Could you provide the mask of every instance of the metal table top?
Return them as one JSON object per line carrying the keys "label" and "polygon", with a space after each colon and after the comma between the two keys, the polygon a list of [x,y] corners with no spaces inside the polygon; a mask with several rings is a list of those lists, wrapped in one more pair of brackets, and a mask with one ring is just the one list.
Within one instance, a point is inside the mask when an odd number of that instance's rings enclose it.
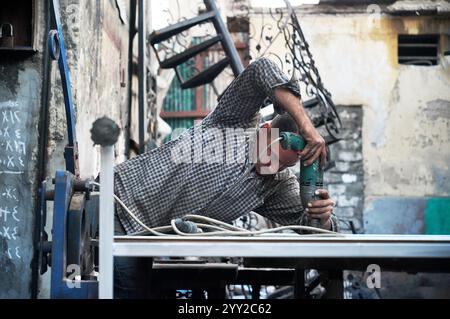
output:
{"label": "metal table top", "polygon": [[297,235],[271,235],[269,236],[247,237],[185,237],[175,236],[153,237],[115,237],[114,250],[114,256],[152,257],[283,257],[306,258],[429,258],[446,259],[450,258],[450,236],[412,235],[343,235],[339,237],[305,237]]}

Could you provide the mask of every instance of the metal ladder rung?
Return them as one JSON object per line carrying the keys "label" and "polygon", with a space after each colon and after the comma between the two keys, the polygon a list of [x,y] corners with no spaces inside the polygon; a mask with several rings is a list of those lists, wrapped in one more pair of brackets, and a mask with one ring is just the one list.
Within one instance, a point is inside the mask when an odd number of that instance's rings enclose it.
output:
{"label": "metal ladder rung", "polygon": [[203,23],[212,19],[215,17],[215,12],[208,12],[193,18],[189,19],[154,32],[150,35],[149,40],[152,45],[162,42],[170,38],[175,35],[180,33],[197,25]]}
{"label": "metal ladder rung", "polygon": [[181,83],[181,88],[184,89],[192,88],[212,82],[230,63],[230,58],[226,57],[217,63],[193,77],[185,82]]}
{"label": "metal ladder rung", "polygon": [[183,52],[172,57],[160,63],[160,68],[166,69],[173,68],[189,60],[189,59],[206,50],[222,40],[222,35],[217,36],[212,38],[202,43],[192,47]]}

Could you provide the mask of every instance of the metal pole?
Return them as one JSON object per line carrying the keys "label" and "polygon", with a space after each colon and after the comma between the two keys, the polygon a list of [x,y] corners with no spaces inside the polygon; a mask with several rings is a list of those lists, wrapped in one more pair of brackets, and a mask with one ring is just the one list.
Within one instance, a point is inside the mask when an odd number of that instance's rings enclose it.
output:
{"label": "metal pole", "polygon": [[208,11],[212,11],[216,13],[213,21],[214,26],[218,33],[220,33],[223,37],[222,43],[225,51],[227,55],[231,61],[231,65],[233,72],[236,77],[244,71],[244,68],[238,53],[234,45],[233,41],[229,32],[226,25],[221,17],[220,12],[215,1],[216,0],[204,0],[204,3]]}
{"label": "metal pole", "polygon": [[133,99],[134,101],[133,92],[133,81],[134,73],[133,69],[134,47],[133,45],[135,37],[137,33],[136,24],[136,0],[131,0],[130,9],[129,37],[128,60],[128,116],[126,130],[126,137],[125,150],[126,158],[129,159],[130,157],[131,128],[132,115],[133,115],[132,109]]}
{"label": "metal pole", "polygon": [[99,260],[99,299],[113,299],[113,247],[114,225],[113,189],[114,181],[113,176],[114,154],[114,146],[103,146],[101,149],[101,168],[100,179],[101,183],[100,192],[100,208],[99,229],[100,233]]}
{"label": "metal pole", "polygon": [[101,161],[100,184],[100,202],[99,231],[99,299],[113,299],[113,263],[114,229],[114,145],[117,141],[120,134],[120,129],[114,121],[106,117],[104,117],[95,121],[91,130],[91,137],[95,145],[101,145]]}
{"label": "metal pole", "polygon": [[139,148],[140,154],[145,152],[145,126],[146,98],[146,49],[146,35],[145,12],[145,0],[139,0],[138,4],[139,34],[139,98]]}

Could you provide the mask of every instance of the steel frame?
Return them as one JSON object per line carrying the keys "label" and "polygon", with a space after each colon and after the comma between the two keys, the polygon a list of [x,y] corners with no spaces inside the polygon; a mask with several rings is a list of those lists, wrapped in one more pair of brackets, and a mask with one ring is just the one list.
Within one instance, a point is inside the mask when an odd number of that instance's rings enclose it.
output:
{"label": "steel frame", "polygon": [[175,236],[161,237],[116,237],[113,246],[114,256],[155,257],[162,257],[166,256],[177,257],[266,257],[327,258],[440,258],[445,259],[450,258],[450,236],[412,235],[345,235],[341,237],[302,237],[298,235],[286,236],[272,236],[245,238],[241,237],[180,237]]}

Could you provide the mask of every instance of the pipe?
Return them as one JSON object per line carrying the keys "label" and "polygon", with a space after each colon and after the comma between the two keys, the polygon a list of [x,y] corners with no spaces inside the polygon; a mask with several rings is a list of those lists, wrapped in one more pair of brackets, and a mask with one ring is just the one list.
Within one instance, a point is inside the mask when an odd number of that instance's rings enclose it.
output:
{"label": "pipe", "polygon": [[130,133],[131,125],[132,112],[133,94],[133,83],[134,69],[133,62],[134,56],[133,43],[137,32],[136,27],[136,0],[131,0],[130,5],[130,18],[129,33],[128,56],[128,98],[128,115],[127,124],[125,132],[126,136],[125,137],[125,158],[129,159],[130,146],[131,140],[131,131]]}
{"label": "pipe", "polygon": [[214,25],[216,30],[223,36],[222,44],[227,55],[231,61],[231,67],[235,76],[236,77],[241,74],[244,70],[241,60],[232,40],[231,36],[222,18],[221,19],[220,11],[217,6],[215,0],[204,0],[204,3],[208,11],[212,11],[215,12],[215,16],[213,20]]}
{"label": "pipe", "polygon": [[145,48],[146,42],[145,9],[145,0],[138,0],[138,4],[139,34],[139,76],[139,97],[138,95],[139,103],[139,151],[142,155],[145,151],[145,115],[146,111],[145,107],[146,103],[146,64],[146,52]]}
{"label": "pipe", "polygon": [[[39,134],[38,163],[37,182],[35,186],[35,194],[39,194],[41,182],[45,180],[47,175],[47,171],[46,167],[47,161],[48,131],[50,95],[50,91],[51,85],[50,81],[51,75],[51,67],[48,47],[47,42],[48,32],[44,32],[44,36],[43,55],[42,54],[43,70],[42,92],[41,101],[41,110],[38,130]],[[33,237],[35,245],[32,263],[31,286],[31,299],[38,299],[39,271],[39,259],[38,244],[40,241],[40,226],[41,222],[40,205],[40,200],[37,200],[35,206],[35,224]],[[45,30],[50,30],[50,7],[49,2],[45,1],[44,4],[44,12],[46,13],[45,26]]]}
{"label": "pipe", "polygon": [[94,122],[91,132],[91,138],[95,145],[101,145],[100,200],[99,233],[99,295],[100,299],[113,299],[113,263],[114,229],[114,144],[116,144],[120,133],[120,129],[114,121],[106,117],[102,117]]}
{"label": "pipe", "polygon": [[102,146],[101,151],[101,170],[100,205],[99,230],[99,299],[113,299],[113,264],[114,220],[113,214],[114,210],[113,186],[114,184],[114,146]]}

